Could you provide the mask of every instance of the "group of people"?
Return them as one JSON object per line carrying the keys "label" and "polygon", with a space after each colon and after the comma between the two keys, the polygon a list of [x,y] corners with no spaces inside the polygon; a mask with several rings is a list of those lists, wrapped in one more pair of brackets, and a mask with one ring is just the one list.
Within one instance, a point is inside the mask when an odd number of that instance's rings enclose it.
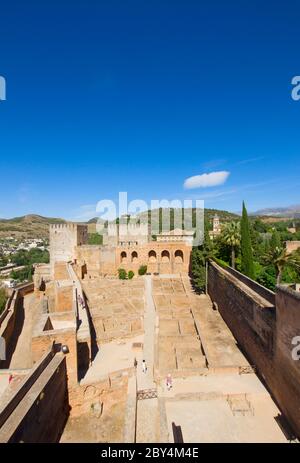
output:
{"label": "group of people", "polygon": [[[168,392],[172,387],[172,377],[170,373],[169,373],[166,378],[166,385]],[[147,367],[145,359],[143,359],[142,362],[142,370],[145,375],[147,371]],[[134,360],[134,365],[135,369],[137,369],[138,363],[136,357]]]}

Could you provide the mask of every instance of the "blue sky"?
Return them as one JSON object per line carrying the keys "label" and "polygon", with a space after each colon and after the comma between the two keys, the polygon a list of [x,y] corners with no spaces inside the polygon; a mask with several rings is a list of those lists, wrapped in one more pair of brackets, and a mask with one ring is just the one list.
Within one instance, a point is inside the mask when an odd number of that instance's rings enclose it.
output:
{"label": "blue sky", "polygon": [[[300,139],[299,135],[300,103],[291,98],[291,77],[300,74],[300,3],[295,1],[276,2],[246,1],[116,1],[112,0],[58,1],[11,1],[1,5],[0,56],[0,75],[5,77],[7,85],[7,100],[0,102],[0,217],[9,217],[31,213],[82,220],[95,215],[96,202],[103,199],[116,199],[119,191],[127,191],[129,199],[174,199],[195,198],[204,199],[206,206],[239,212],[243,198],[250,210],[300,203]],[[224,184],[186,189],[183,185],[187,178],[214,172],[229,172]]]}

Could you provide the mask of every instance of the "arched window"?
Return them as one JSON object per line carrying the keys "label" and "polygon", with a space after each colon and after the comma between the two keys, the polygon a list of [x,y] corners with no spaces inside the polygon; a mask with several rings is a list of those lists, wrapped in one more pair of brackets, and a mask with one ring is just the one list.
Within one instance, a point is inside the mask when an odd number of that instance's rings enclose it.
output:
{"label": "arched window", "polygon": [[180,250],[176,250],[175,253],[175,262],[178,263],[182,263],[184,259],[183,252]]}
{"label": "arched window", "polygon": [[131,261],[133,262],[137,262],[138,258],[138,253],[135,251],[133,251],[131,255]]}
{"label": "arched window", "polygon": [[149,251],[148,255],[148,259],[149,263],[153,263],[156,262],[157,258],[156,252],[154,250],[150,250],[152,251]]}
{"label": "arched window", "polygon": [[170,260],[170,255],[169,251],[165,250],[163,252],[162,250],[161,257],[161,261],[164,262],[169,262]]}
{"label": "arched window", "polygon": [[127,255],[125,251],[121,252],[121,262],[127,262]]}

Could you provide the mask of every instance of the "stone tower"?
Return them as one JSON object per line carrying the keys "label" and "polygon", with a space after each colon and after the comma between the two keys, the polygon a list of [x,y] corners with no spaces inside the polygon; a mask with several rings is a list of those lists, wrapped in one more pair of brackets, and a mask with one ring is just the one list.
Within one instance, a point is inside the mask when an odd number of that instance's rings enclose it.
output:
{"label": "stone tower", "polygon": [[219,235],[221,232],[221,228],[219,216],[216,213],[213,219],[213,228],[212,235],[215,236]]}
{"label": "stone tower", "polygon": [[82,245],[87,244],[88,236],[88,229],[87,225],[81,225],[73,223],[69,223],[65,224],[50,224],[50,266],[51,276],[54,277],[54,269],[55,263],[60,262],[68,262],[74,260],[76,256],[76,247]]}

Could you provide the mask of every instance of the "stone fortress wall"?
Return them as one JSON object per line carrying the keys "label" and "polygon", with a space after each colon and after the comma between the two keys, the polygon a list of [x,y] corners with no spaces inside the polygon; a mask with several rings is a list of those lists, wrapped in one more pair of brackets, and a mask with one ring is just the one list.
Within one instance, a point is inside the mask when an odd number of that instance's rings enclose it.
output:
{"label": "stone fortress wall", "polygon": [[[119,401],[131,380],[132,371],[115,371],[97,379],[95,383],[79,382],[93,361],[92,328],[98,344],[117,338],[123,340],[144,332],[144,280],[138,278],[123,282],[114,278],[119,267],[135,270],[142,264],[146,264],[150,273],[183,273],[180,278],[165,276],[153,277],[153,297],[159,322],[156,344],[157,377],[163,377],[171,370],[175,378],[179,367],[184,370],[186,376],[206,367],[206,362],[214,369],[216,359],[211,354],[209,343],[217,343],[221,329],[210,332],[206,339],[201,330],[209,321],[200,300],[195,302],[187,273],[191,249],[186,243],[150,241],[145,244],[124,243],[117,246],[88,246],[86,226],[61,225],[51,227],[51,264],[53,278],[41,286],[41,279],[36,277],[36,287],[28,286],[10,299],[5,316],[0,319],[2,329],[10,321],[13,328],[8,331],[13,334],[17,314],[26,291],[35,303],[27,306],[36,311],[30,339],[33,363],[26,376],[6,400],[0,402],[0,442],[53,442],[59,440],[71,406],[71,414],[76,416],[94,409],[96,414],[104,402],[109,417],[109,403]],[[276,295],[236,271],[211,262],[208,271],[208,292],[214,304],[248,360],[246,370],[252,365],[266,385],[297,436],[300,437],[300,362],[292,359],[292,339],[300,334],[300,295],[289,288],[278,287]],[[68,346],[68,353],[63,353],[62,346]],[[47,273],[41,267],[41,273],[46,279]],[[216,347],[217,357],[224,355]],[[59,241],[59,235],[64,242],[65,248]],[[199,332],[202,344],[198,340]]]}
{"label": "stone fortress wall", "polygon": [[117,269],[121,267],[127,270],[133,270],[136,274],[140,265],[147,265],[147,271],[150,273],[171,274],[184,273],[188,273],[190,268],[190,262],[191,246],[182,242],[159,242],[153,241],[141,246],[118,246],[116,249],[116,267]]}
{"label": "stone fortress wall", "polygon": [[86,274],[88,278],[109,275],[117,275],[118,268],[123,268],[128,271],[132,270],[136,275],[141,265],[147,265],[148,272],[165,274],[178,273],[188,273],[190,268],[190,258],[192,247],[190,241],[170,241],[168,237],[163,241],[149,241],[149,226],[145,224],[138,225],[132,224],[128,229],[126,224],[121,225],[109,224],[108,229],[110,230],[107,236],[106,244],[99,246],[87,245],[88,227],[84,225],[71,224],[50,226],[50,269],[52,277],[62,279],[62,275],[54,275],[54,271],[59,272],[59,265],[74,260],[78,276],[83,279]]}
{"label": "stone fortress wall", "polygon": [[54,266],[56,262],[66,262],[70,261],[74,259],[75,251],[76,247],[86,243],[88,238],[87,233],[87,226],[71,223],[66,224],[51,224],[50,227],[50,267],[51,275],[54,276]]}
{"label": "stone fortress wall", "polygon": [[292,253],[293,251],[297,251],[300,247],[300,241],[287,241],[285,242],[287,253]]}
{"label": "stone fortress wall", "polygon": [[288,420],[296,436],[300,438],[300,361],[292,359],[292,349],[296,346],[292,344],[293,337],[300,336],[300,295],[291,289],[281,286],[277,287],[276,294],[267,290],[238,272],[223,268],[211,261],[208,272],[208,292],[213,302],[248,359],[267,386],[283,414]]}
{"label": "stone fortress wall", "polygon": [[150,234],[150,226],[146,223],[121,223],[119,224],[113,223],[109,223],[105,232],[103,240],[104,238],[103,245],[117,246],[120,242],[120,244],[129,244],[142,245],[148,242]]}

